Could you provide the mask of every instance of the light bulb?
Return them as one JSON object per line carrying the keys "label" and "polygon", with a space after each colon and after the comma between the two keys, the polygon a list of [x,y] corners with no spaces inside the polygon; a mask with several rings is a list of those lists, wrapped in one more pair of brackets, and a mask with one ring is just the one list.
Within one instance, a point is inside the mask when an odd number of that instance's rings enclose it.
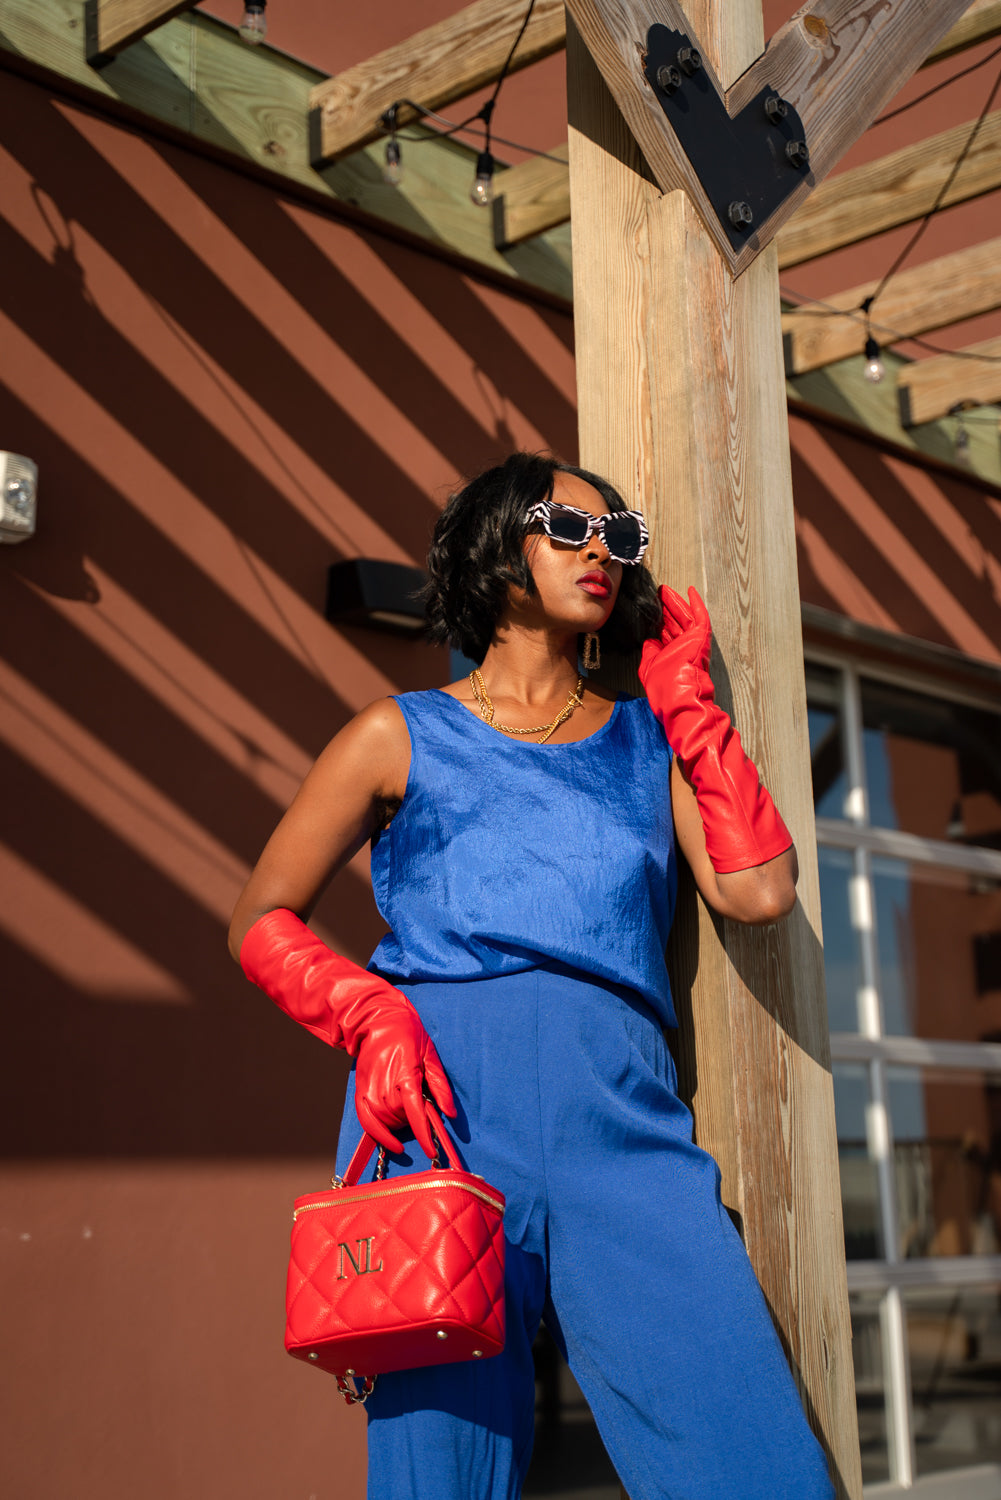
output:
{"label": "light bulb", "polygon": [[871,383],[876,384],[880,383],[885,377],[885,366],[881,358],[881,351],[878,342],[870,336],[866,339],[865,350],[865,367],[864,371],[865,379]]}
{"label": "light bulb", "polygon": [[267,26],[265,11],[266,7],[266,0],[246,0],[243,18],[239,28],[239,35],[242,41],[250,45],[258,45],[266,38]]}
{"label": "light bulb", "polygon": [[971,466],[970,441],[969,432],[960,417],[954,436],[954,454],[956,462],[964,466]]}
{"label": "light bulb", "polygon": [[392,137],[386,144],[385,153],[385,161],[383,169],[383,177],[386,182],[395,187],[399,186],[402,177],[401,151],[398,141]]}
{"label": "light bulb", "polygon": [[494,163],[492,155],[488,150],[479,154],[477,159],[476,174],[470,194],[471,201],[478,206],[488,206],[493,199],[493,185]]}

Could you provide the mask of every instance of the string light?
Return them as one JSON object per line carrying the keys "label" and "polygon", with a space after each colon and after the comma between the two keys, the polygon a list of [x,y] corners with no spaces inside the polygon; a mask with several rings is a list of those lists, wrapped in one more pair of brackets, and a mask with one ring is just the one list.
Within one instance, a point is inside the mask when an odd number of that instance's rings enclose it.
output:
{"label": "string light", "polygon": [[249,45],[259,45],[266,38],[267,26],[265,11],[267,0],[246,0],[243,17],[239,30],[239,35],[242,41]]}
{"label": "string light", "polygon": [[[985,103],[934,202],[880,281],[872,294],[864,298],[855,311],[863,314],[865,325],[864,372],[866,380],[874,384],[881,382],[886,373],[880,344],[873,335],[870,315],[873,304],[879,298],[925,232],[932,219],[941,208],[958,173],[973,145],[1001,85],[1001,71],[999,71]],[[916,336],[899,335],[890,342],[909,338],[924,348],[936,348]],[[960,422],[964,452],[968,453],[969,438],[964,426]],[[844,315],[841,309],[828,308],[829,313]],[[818,299],[805,297],[804,300],[824,306]],[[960,435],[957,431],[957,457],[960,451]],[[978,358],[963,351],[956,351],[969,358]],[[998,357],[983,356],[992,362]],[[1001,49],[996,49],[992,57]],[[943,353],[950,351],[934,350]]]}
{"label": "string light", "polygon": [[948,408],[948,416],[956,418],[956,429],[953,433],[953,455],[957,463],[962,463],[963,468],[972,468],[972,454],[969,450],[969,442],[968,419],[966,415],[971,407],[978,405],[973,401],[957,401],[955,406]]}
{"label": "string light", "polygon": [[387,125],[390,132],[390,137],[386,145],[383,172],[384,179],[390,186],[399,187],[402,177],[402,155],[397,136],[397,123],[398,105],[394,104],[383,114],[382,122]]}
{"label": "string light", "polygon": [[387,143],[385,151],[385,160],[383,170],[384,180],[390,185],[396,187],[400,185],[402,178],[401,150],[397,140],[394,135]]}
{"label": "string light", "polygon": [[493,197],[494,160],[491,151],[491,122],[497,99],[507,76],[513,59],[533,13],[535,0],[530,0],[520,27],[498,77],[491,95],[479,112],[484,126],[484,146],[478,156],[475,176],[470,195],[472,202],[478,206],[488,206]]}
{"label": "string light", "polygon": [[970,451],[970,441],[969,434],[961,416],[957,424],[954,440],[954,454],[956,461],[966,467],[971,466],[972,462]]}
{"label": "string light", "polygon": [[[495,163],[491,148],[492,142],[491,120],[498,96],[509,71],[514,55],[527,27],[535,6],[535,0],[530,0],[518,32],[496,81],[492,94],[479,110],[461,122],[454,123],[407,98],[397,101],[381,115],[381,122],[391,136],[386,148],[383,174],[386,181],[398,186],[401,174],[401,155],[399,139],[418,142],[427,139],[443,139],[470,128],[476,122],[482,122],[483,145],[477,157],[475,176],[470,192],[470,199],[477,206],[488,206],[492,200]],[[448,127],[442,131],[431,131],[429,135],[399,137],[396,129],[399,107],[406,105],[422,118],[431,118],[441,121]],[[504,143],[541,157],[548,154],[504,140]]]}
{"label": "string light", "polygon": [[[1001,363],[1001,356],[946,348],[916,334],[908,333],[876,321],[871,325],[884,335],[883,346],[904,342],[912,343],[934,354],[948,355],[953,358],[992,363]],[[799,304],[785,309],[785,313],[809,312],[813,316],[847,317],[859,322],[858,314],[863,311],[862,306],[850,309],[839,308],[821,299],[780,284],[781,296],[790,301],[799,298]]]}
{"label": "string light", "polygon": [[885,365],[881,357],[881,347],[874,337],[870,336],[866,339],[864,376],[867,381],[873,384],[878,384],[884,379],[886,372]]}
{"label": "string light", "polygon": [[865,319],[866,338],[864,352],[865,365],[864,370],[865,379],[873,384],[878,384],[884,379],[886,371],[881,356],[881,347],[873,335],[869,315],[874,297],[866,297],[858,310],[863,312]]}
{"label": "string light", "polygon": [[477,157],[476,173],[470,193],[471,201],[477,206],[487,206],[493,200],[494,158],[489,150],[483,150]]}
{"label": "string light", "polygon": [[956,403],[949,409],[949,415],[957,419],[953,439],[955,461],[965,467],[972,467],[973,462],[972,458],[970,436],[966,423],[966,412],[973,403],[964,400]]}

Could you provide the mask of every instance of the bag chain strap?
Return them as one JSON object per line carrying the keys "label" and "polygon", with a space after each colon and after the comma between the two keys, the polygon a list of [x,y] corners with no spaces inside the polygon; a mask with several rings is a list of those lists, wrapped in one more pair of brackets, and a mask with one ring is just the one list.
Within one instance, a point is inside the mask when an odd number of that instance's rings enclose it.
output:
{"label": "bag chain strap", "polygon": [[[372,1393],[375,1387],[377,1376],[357,1377],[347,1377],[337,1373],[336,1378],[338,1389],[344,1397],[347,1405],[364,1404]],[[358,1379],[364,1383],[359,1387],[357,1383]]]}

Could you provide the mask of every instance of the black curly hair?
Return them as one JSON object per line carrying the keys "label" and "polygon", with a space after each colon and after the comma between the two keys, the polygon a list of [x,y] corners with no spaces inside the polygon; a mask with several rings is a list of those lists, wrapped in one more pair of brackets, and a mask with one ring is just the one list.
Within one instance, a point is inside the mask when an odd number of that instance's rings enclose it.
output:
{"label": "black curly hair", "polygon": [[[428,582],[423,591],[429,639],[436,644],[449,644],[477,663],[483,660],[512,584],[534,594],[534,582],[523,551],[526,512],[533,504],[552,498],[557,473],[566,473],[583,479],[598,492],[610,512],[629,508],[614,487],[599,476],[548,456],[516,451],[501,463],[479,474],[449,499],[435,526],[428,558]],[[654,581],[645,566],[625,567],[616,607],[602,631],[602,640],[611,650],[636,651],[645,638],[659,634],[662,613]]]}

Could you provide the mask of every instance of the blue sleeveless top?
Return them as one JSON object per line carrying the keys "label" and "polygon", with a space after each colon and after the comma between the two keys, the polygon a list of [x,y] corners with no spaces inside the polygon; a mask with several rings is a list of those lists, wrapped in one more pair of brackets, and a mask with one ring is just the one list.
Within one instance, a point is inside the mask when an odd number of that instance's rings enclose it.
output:
{"label": "blue sleeveless top", "polygon": [[446,692],[434,689],[395,696],[410,732],[411,760],[405,796],[389,827],[373,839],[371,865],[375,899],[390,929],[368,964],[393,982],[464,980],[529,970],[553,962],[637,991],[667,1025],[675,1025],[664,952],[675,905],[677,878],[670,786],[671,750],[645,698],[619,698],[606,725],[577,743],[540,745],[506,737]]}

